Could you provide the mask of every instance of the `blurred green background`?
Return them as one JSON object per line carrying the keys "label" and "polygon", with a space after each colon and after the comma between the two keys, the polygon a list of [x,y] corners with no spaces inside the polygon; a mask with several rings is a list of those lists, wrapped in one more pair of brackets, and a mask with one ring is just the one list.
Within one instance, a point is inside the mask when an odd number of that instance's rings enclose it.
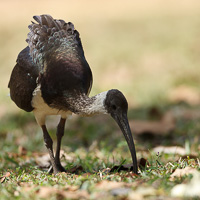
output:
{"label": "blurred green background", "polygon": [[123,1],[115,0],[108,0],[95,1],[91,0],[77,1],[59,0],[55,1],[39,0],[32,1],[18,0],[1,0],[0,3],[0,75],[0,99],[1,135],[4,135],[8,141],[12,141],[12,136],[10,129],[20,137],[23,126],[27,132],[35,132],[38,127],[34,129],[36,125],[32,114],[26,113],[18,108],[10,99],[9,95],[9,91],[7,87],[10,75],[19,52],[27,45],[25,40],[29,31],[28,26],[31,22],[33,15],[50,14],[55,18],[73,22],[76,28],[80,33],[86,57],[93,72],[93,76],[94,80],[91,95],[113,88],[117,88],[123,92],[128,100],[130,108],[139,108],[156,105],[161,105],[170,102],[170,92],[180,86],[182,86],[196,92],[197,104],[200,90],[200,25],[200,1],[196,0],[179,0],[175,1],[171,0],[166,1],[154,0],[150,1],[140,0],[127,0]]}

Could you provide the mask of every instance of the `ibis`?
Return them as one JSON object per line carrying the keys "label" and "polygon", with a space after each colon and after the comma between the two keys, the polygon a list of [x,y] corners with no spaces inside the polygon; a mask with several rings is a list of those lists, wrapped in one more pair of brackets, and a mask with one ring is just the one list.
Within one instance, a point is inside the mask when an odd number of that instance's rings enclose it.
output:
{"label": "ibis", "polygon": [[[101,93],[91,97],[89,95],[92,85],[93,80],[91,70],[86,60],[80,38],[79,33],[71,22],[66,23],[64,20],[57,20],[48,15],[33,16],[35,21],[28,26],[30,31],[26,39],[28,46],[21,51],[18,56],[15,67],[13,68],[8,86],[10,89],[10,97],[18,107],[28,112],[33,112],[37,122],[43,131],[44,142],[49,154],[52,168],[54,174],[65,171],[65,168],[61,165],[60,156],[61,141],[64,134],[64,129],[66,120],[72,113],[84,116],[92,116],[96,114],[109,114],[116,121],[122,132],[127,142],[132,157],[133,165],[133,172],[137,174],[138,171],[135,147],[127,116],[128,106],[127,100],[119,90],[113,89]],[[53,142],[49,134],[45,124],[45,120],[47,115],[60,115],[60,120],[57,126],[57,130],[56,134],[57,140],[57,147],[54,155],[53,146]]]}

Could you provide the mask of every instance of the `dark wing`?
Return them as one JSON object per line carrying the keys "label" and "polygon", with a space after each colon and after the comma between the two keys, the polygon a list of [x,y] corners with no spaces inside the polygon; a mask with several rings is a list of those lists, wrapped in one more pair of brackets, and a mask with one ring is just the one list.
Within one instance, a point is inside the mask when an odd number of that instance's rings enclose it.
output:
{"label": "dark wing", "polygon": [[[45,102],[51,107],[56,108],[60,110],[69,110],[73,111],[70,106],[70,99],[77,99],[81,95],[85,95],[89,94],[91,88],[92,82],[92,73],[86,60],[84,59],[77,60],[76,55],[72,54],[71,57],[75,59],[71,63],[66,56],[65,59],[56,59],[57,54],[59,57],[59,52],[56,51],[56,56],[53,54],[49,56],[47,66],[44,74],[41,74],[40,79],[42,96]],[[60,53],[64,58],[65,53],[60,52]]]}
{"label": "dark wing", "polygon": [[38,16],[33,17],[37,23],[33,22],[29,26],[30,31],[28,34],[27,41],[30,48],[30,54],[32,58],[34,63],[38,65],[40,69],[40,80],[42,96],[45,102],[51,107],[59,109],[68,110],[67,100],[71,97],[77,96],[81,94],[89,94],[92,86],[92,73],[90,68],[85,58],[83,49],[79,35],[78,31],[74,29],[74,25],[70,22],[66,23],[65,21],[53,19],[50,15],[42,15]]}
{"label": "dark wing", "polygon": [[78,31],[74,29],[74,25],[70,22],[67,23],[63,20],[58,20],[49,15],[41,15],[39,16],[35,16],[33,17],[37,23],[33,22],[28,26],[30,30],[27,37],[27,42],[30,48],[30,54],[33,60],[33,62],[40,66],[40,71],[44,70],[43,69],[43,66],[45,58],[46,55],[54,51],[58,48],[64,45],[67,49],[69,45],[70,46],[73,46],[74,49],[78,49],[78,53],[82,56],[84,56],[84,54]]}
{"label": "dark wing", "polygon": [[10,89],[10,93],[11,99],[15,102],[18,107],[28,112],[32,111],[33,109],[32,105],[31,104],[32,98],[32,94],[37,84],[36,85],[36,80],[39,74],[39,70],[37,66],[33,63],[32,58],[31,58],[29,53],[30,51],[29,47],[24,48],[19,54],[17,59],[17,63],[14,68],[12,72],[8,86]]}

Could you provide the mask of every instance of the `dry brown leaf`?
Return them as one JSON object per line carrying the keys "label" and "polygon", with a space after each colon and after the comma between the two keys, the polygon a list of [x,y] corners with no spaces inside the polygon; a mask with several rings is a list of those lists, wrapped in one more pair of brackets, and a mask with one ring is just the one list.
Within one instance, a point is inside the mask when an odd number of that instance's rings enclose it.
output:
{"label": "dry brown leaf", "polygon": [[138,193],[134,191],[130,192],[128,195],[128,199],[131,200],[144,200],[143,195]]}
{"label": "dry brown leaf", "polygon": [[33,182],[34,181],[30,181],[28,182],[19,182],[18,184],[22,187],[29,187],[33,185],[34,185]]}
{"label": "dry brown leaf", "polygon": [[35,157],[35,161],[39,167],[43,168],[47,168],[50,167],[50,158],[48,153],[45,154],[41,156],[42,155],[36,155]]}
{"label": "dry brown leaf", "polygon": [[66,190],[69,191],[75,191],[79,189],[80,188],[76,185],[72,185],[66,184],[65,187]]}
{"label": "dry brown leaf", "polygon": [[[47,168],[50,167],[50,158],[48,153],[42,153],[44,154],[34,152],[33,155],[35,159],[35,161],[39,167],[43,168]],[[68,160],[66,161],[70,162],[74,159],[72,157],[68,155],[62,150],[60,152],[61,161],[63,157],[64,160]]]}
{"label": "dry brown leaf", "polygon": [[131,130],[137,135],[149,134],[154,135],[165,135],[169,134],[173,129],[174,131],[175,125],[175,119],[171,112],[167,112],[162,118],[163,119],[155,121],[139,120],[131,120],[130,123]]}
{"label": "dry brown leaf", "polygon": [[193,174],[197,172],[198,171],[194,168],[190,167],[186,167],[183,169],[177,169],[170,175],[170,179],[168,180],[173,181],[174,181],[176,177],[178,178],[182,178],[181,177],[189,174]]}
{"label": "dry brown leaf", "polygon": [[71,190],[73,191],[67,190],[63,190],[51,187],[44,186],[39,188],[41,189],[38,192],[38,196],[41,198],[48,198],[52,196],[53,195],[54,195],[58,196],[62,198],[73,199],[88,199],[89,197],[89,195],[87,191],[83,190],[80,191],[80,190],[75,191]]}
{"label": "dry brown leaf", "polygon": [[58,189],[52,187],[44,186],[42,188],[41,186],[38,192],[38,196],[41,198],[47,198],[54,194],[56,194],[60,192]]}
{"label": "dry brown leaf", "polygon": [[18,153],[10,152],[7,153],[7,154],[9,158],[17,158],[18,157]]}
{"label": "dry brown leaf", "polygon": [[5,177],[9,177],[11,175],[10,172],[6,172]]}
{"label": "dry brown leaf", "polygon": [[4,182],[6,177],[4,176],[0,178],[0,182],[3,183]]}
{"label": "dry brown leaf", "polygon": [[150,187],[139,187],[135,190],[130,193],[129,193],[128,197],[130,198],[128,199],[135,200],[146,199],[146,197],[151,196],[155,196],[156,194],[156,189],[153,189],[155,188],[148,186]]}
{"label": "dry brown leaf", "polygon": [[191,180],[186,184],[179,184],[174,186],[171,191],[171,195],[174,197],[196,197],[194,198],[200,197],[200,192],[199,188],[200,184],[200,173],[197,171],[193,173],[193,176]]}
{"label": "dry brown leaf", "polygon": [[27,149],[24,147],[20,145],[18,148],[18,152],[19,156],[26,155],[27,153]]}
{"label": "dry brown leaf", "polygon": [[106,168],[102,170],[102,173],[108,174],[109,172],[110,174],[111,168]]}
{"label": "dry brown leaf", "polygon": [[122,182],[118,182],[112,181],[104,180],[96,184],[95,188],[99,190],[103,190],[106,191],[118,188],[120,188],[127,185],[126,183]]}
{"label": "dry brown leaf", "polygon": [[10,172],[6,172],[6,174],[1,177],[0,176],[0,181],[2,184],[5,180],[7,176],[8,177],[11,175]]}
{"label": "dry brown leaf", "polygon": [[88,173],[81,174],[81,176],[86,177],[92,176],[91,175],[91,173],[87,172]]}
{"label": "dry brown leaf", "polygon": [[68,199],[89,199],[89,193],[85,190],[79,190],[75,192],[69,191],[65,191],[65,193],[64,197]]}
{"label": "dry brown leaf", "polygon": [[[33,184],[32,185],[26,184],[28,185],[23,185],[21,188],[22,191],[23,189],[23,192],[29,192],[35,188],[37,186]],[[20,183],[20,185],[21,185],[21,184]]]}
{"label": "dry brown leaf", "polygon": [[185,148],[180,147],[176,146],[165,147],[163,146],[158,146],[156,147],[152,150],[156,153],[160,152],[158,153],[173,154],[186,155],[186,151]]}
{"label": "dry brown leaf", "polygon": [[198,91],[191,87],[184,85],[182,85],[170,91],[168,97],[169,95],[169,100],[173,102],[179,103],[180,102],[185,102],[191,105],[198,105],[200,102],[200,95]]}
{"label": "dry brown leaf", "polygon": [[137,175],[136,174],[132,172],[128,172],[124,175],[120,177],[124,177],[133,178]]}
{"label": "dry brown leaf", "polygon": [[74,158],[66,153],[65,152],[64,150],[60,150],[60,156],[62,159],[63,157],[65,161],[66,160],[68,162],[72,162]]}

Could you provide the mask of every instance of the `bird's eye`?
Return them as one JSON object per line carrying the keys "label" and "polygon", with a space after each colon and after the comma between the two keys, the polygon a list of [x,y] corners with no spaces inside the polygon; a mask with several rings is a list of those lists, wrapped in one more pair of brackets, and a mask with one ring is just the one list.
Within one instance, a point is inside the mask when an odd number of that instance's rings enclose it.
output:
{"label": "bird's eye", "polygon": [[116,105],[112,105],[112,109],[115,110],[116,110],[117,106],[116,108]]}

